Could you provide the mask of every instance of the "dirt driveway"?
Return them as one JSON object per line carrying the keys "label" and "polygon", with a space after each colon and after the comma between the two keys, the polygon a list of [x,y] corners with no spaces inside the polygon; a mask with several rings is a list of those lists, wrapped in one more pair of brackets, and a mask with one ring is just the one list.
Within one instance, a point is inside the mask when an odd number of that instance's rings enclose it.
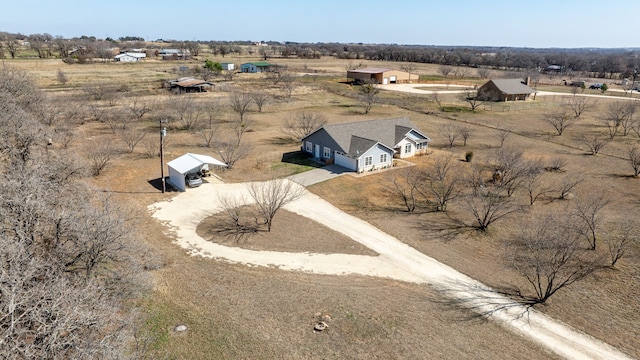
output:
{"label": "dirt driveway", "polygon": [[569,359],[630,359],[614,348],[534,310],[529,310],[500,295],[481,283],[429,257],[369,224],[342,211],[314,194],[307,192],[301,198],[286,206],[287,210],[325,224],[380,254],[376,256],[337,254],[290,253],[270,251],[257,251],[225,246],[207,241],[197,235],[196,228],[203,219],[219,211],[215,200],[218,193],[235,194],[248,203],[250,198],[245,184],[223,184],[218,183],[205,185],[180,194],[169,201],[154,204],[149,207],[154,217],[162,221],[175,236],[177,243],[192,255],[198,255],[224,261],[255,266],[276,267],[282,270],[335,275],[356,274],[388,278],[409,282],[429,285],[459,303],[481,313],[491,313],[491,319]]}

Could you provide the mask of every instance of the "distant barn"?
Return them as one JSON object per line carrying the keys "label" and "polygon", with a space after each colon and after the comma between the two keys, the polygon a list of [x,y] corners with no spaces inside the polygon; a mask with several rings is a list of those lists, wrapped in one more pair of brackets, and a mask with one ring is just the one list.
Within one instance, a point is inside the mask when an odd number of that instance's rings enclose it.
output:
{"label": "distant barn", "polygon": [[413,74],[407,72],[384,68],[363,68],[365,69],[349,70],[347,72],[347,79],[352,82],[361,83],[389,84],[404,83],[410,83],[419,79],[419,75]]}

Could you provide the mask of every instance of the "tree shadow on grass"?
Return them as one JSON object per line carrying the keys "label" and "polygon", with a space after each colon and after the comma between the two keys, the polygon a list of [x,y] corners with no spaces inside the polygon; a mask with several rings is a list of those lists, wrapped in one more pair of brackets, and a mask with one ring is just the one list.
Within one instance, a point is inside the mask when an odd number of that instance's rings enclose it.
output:
{"label": "tree shadow on grass", "polygon": [[496,288],[490,288],[479,284],[456,281],[446,285],[434,286],[437,296],[432,297],[431,301],[440,305],[453,314],[453,319],[462,322],[474,321],[485,322],[491,319],[491,317],[499,313],[505,313],[504,315],[513,320],[524,318],[528,320],[531,310],[537,305],[542,304],[536,299],[525,295],[521,293],[520,289],[513,286],[508,286]]}

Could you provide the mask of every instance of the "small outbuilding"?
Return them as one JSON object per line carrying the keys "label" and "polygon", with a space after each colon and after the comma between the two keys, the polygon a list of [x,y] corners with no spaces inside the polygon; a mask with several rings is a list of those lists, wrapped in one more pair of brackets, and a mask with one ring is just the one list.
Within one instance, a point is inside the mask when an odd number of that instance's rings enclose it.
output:
{"label": "small outbuilding", "polygon": [[485,101],[512,101],[525,100],[536,91],[529,86],[530,78],[523,79],[496,79],[490,80],[479,88],[477,92],[478,99]]}
{"label": "small outbuilding", "polygon": [[227,167],[226,164],[210,156],[190,153],[187,153],[167,163],[169,171],[169,177],[168,181],[172,187],[179,191],[183,192],[186,191],[186,177],[193,174],[200,176],[211,174],[211,166]]}
{"label": "small outbuilding", "polygon": [[255,62],[252,62],[241,64],[241,73],[254,73],[271,72],[276,70],[277,65],[264,61],[259,61]]}
{"label": "small outbuilding", "polygon": [[197,92],[205,92],[215,90],[215,84],[207,81],[198,79],[190,78],[186,77],[168,81],[166,85],[170,90],[176,94],[188,93]]}
{"label": "small outbuilding", "polygon": [[146,58],[146,53],[141,53],[125,52],[127,53],[122,53],[115,56],[114,60],[117,62],[138,62],[143,59]]}
{"label": "small outbuilding", "polygon": [[223,70],[231,71],[235,70],[235,65],[234,63],[230,63],[226,62],[221,64]]}
{"label": "small outbuilding", "polygon": [[407,72],[383,68],[363,68],[365,69],[349,70],[347,72],[347,76],[348,80],[358,83],[369,83],[384,84],[409,83],[419,80],[419,75]]}

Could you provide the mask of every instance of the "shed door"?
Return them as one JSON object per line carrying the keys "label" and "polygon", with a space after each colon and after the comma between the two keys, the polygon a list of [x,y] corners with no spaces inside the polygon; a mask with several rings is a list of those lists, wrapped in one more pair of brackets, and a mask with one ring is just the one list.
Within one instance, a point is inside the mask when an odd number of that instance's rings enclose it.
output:
{"label": "shed door", "polygon": [[395,76],[390,76],[390,83],[392,83],[392,84],[397,82],[397,77]]}
{"label": "shed door", "polygon": [[317,144],[315,144],[315,156],[316,158],[320,158],[320,146]]}
{"label": "shed door", "polygon": [[383,77],[383,84],[385,84],[385,85],[389,83],[389,79],[385,77],[384,79]]}

